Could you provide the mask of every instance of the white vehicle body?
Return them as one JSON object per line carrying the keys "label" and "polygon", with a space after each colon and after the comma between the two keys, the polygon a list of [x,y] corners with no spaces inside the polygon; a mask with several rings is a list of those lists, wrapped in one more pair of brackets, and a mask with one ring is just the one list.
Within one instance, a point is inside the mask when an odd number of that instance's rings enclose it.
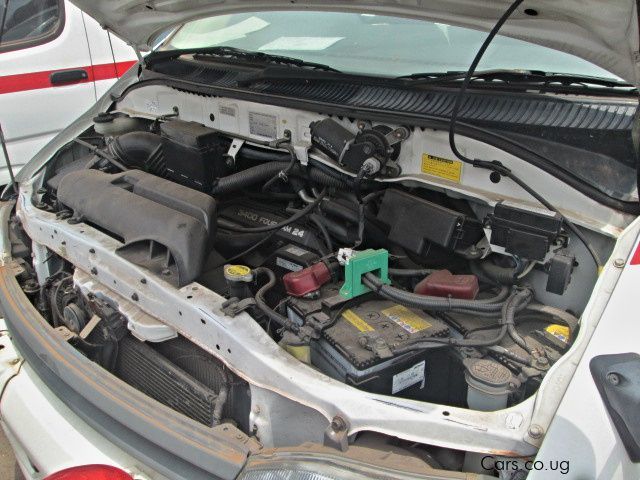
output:
{"label": "white vehicle body", "polygon": [[[31,32],[22,32],[0,47],[0,123],[3,129],[11,162],[15,173],[58,133],[72,121],[94,104],[127,69],[137,60],[133,49],[116,36],[102,29],[96,21],[70,2],[59,0],[51,17],[46,17],[53,25],[42,38],[29,36]],[[48,2],[33,1],[29,2],[14,2],[8,11],[7,23],[16,9],[15,4],[31,7],[34,18],[41,14]],[[10,181],[4,154],[0,152],[0,184],[5,185]],[[73,72],[70,79],[57,82],[54,77],[61,72]]]}

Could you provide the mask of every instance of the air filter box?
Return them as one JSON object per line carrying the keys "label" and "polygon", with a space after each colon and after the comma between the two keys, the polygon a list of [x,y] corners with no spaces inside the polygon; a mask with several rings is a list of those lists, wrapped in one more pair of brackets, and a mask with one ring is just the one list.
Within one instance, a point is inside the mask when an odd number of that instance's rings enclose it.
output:
{"label": "air filter box", "polygon": [[227,168],[224,158],[228,148],[229,140],[219,135],[216,131],[195,122],[188,122],[180,120],[172,120],[161,124],[160,129],[167,166],[167,174],[172,180],[189,187],[204,191],[208,191],[212,188],[214,180],[227,174]]}

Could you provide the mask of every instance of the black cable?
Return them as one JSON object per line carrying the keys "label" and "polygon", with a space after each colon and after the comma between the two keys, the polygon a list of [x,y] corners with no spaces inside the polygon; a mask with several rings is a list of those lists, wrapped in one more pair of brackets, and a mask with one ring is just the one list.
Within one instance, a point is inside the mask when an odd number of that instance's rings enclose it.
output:
{"label": "black cable", "polygon": [[225,225],[223,229],[238,233],[264,233],[278,230],[297,221],[310,213],[313,209],[319,205],[326,195],[326,188],[320,194],[314,201],[301,210],[284,221],[270,225],[259,227],[245,227]]}
{"label": "black cable", "polygon": [[[369,203],[384,194],[385,190],[378,190],[380,191],[373,192],[367,195],[363,198],[358,198],[358,225],[357,238],[355,243],[352,248],[355,249],[359,247],[362,243],[364,239],[364,235],[366,219],[366,214],[365,210],[368,204]],[[360,193],[359,189],[355,192],[358,197]]]}
{"label": "black cable", "polygon": [[391,276],[400,277],[425,277],[429,275],[435,271],[434,269],[411,269],[393,268],[389,268],[387,273]]}
{"label": "black cable", "polygon": [[450,337],[448,338],[440,338],[436,337],[419,339],[401,346],[393,348],[393,353],[398,354],[432,347],[432,344],[436,344],[447,345],[455,347],[489,347],[497,345],[502,341],[508,332],[508,327],[513,324],[516,311],[524,305],[528,304],[533,299],[533,292],[529,289],[524,289],[520,290],[515,290],[501,307],[501,328],[499,333],[494,338],[488,339],[462,339]]}
{"label": "black cable", "polygon": [[[288,152],[289,152],[290,158],[289,162],[285,168],[279,172],[264,184],[261,191],[267,191],[279,178],[286,182],[288,180],[288,176],[291,172],[295,166],[298,161],[293,145],[289,142],[285,147]],[[279,146],[278,144],[275,145]]]}
{"label": "black cable", "polygon": [[93,153],[98,156],[108,161],[118,168],[123,171],[127,171],[129,169],[110,155],[101,150],[96,146],[79,138],[74,138],[73,141],[89,149]]}
{"label": "black cable", "polygon": [[551,204],[513,173],[499,161],[474,160],[462,154],[458,149],[455,142],[455,126],[464,97],[478,64],[500,29],[517,8],[522,4],[524,0],[515,0],[499,19],[491,30],[476,54],[465,76],[461,87],[457,94],[451,115],[449,131],[449,144],[455,156],[462,161],[475,167],[489,169],[512,180],[546,208],[558,214],[567,226],[586,247],[596,264],[597,270],[601,269],[602,264],[596,251],[579,229]]}
{"label": "black cable", "polygon": [[326,227],[322,221],[322,217],[316,214],[312,214],[309,218],[316,226],[320,232],[324,240],[326,248],[326,251],[320,253],[324,256],[333,252],[333,243],[331,239],[330,235]]}
{"label": "black cable", "polygon": [[295,332],[299,331],[299,326],[288,318],[280,314],[266,304],[264,297],[269,290],[275,286],[277,280],[273,271],[264,267],[259,267],[254,270],[255,276],[262,274],[267,275],[269,281],[257,291],[255,295],[256,306],[271,320],[275,322],[283,328]]}
{"label": "black cable", "polygon": [[277,234],[279,230],[274,230],[267,235],[263,238],[245,250],[219,263],[211,268],[210,270],[214,270],[245,256],[252,252],[259,247],[267,242]]}

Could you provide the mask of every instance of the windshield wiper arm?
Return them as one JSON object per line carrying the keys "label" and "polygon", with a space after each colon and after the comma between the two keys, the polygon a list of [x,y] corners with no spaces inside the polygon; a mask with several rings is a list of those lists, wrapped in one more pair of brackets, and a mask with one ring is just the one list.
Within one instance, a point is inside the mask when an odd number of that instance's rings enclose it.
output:
{"label": "windshield wiper arm", "polygon": [[146,57],[145,62],[148,67],[155,62],[179,57],[183,55],[193,54],[194,56],[203,57],[209,56],[222,58],[245,60],[252,63],[273,64],[298,67],[331,72],[340,73],[340,71],[328,65],[319,63],[306,61],[299,58],[278,55],[257,51],[246,50],[228,46],[217,46],[213,47],[185,49],[156,51]]}
{"label": "windshield wiper arm", "polygon": [[[496,69],[475,72],[471,78],[471,82],[497,80],[509,84],[524,84],[536,86],[546,86],[556,84],[564,86],[574,85],[589,86],[589,85],[614,88],[633,88],[634,86],[621,80],[574,74],[568,74],[529,70]],[[398,79],[411,80],[412,85],[439,85],[464,80],[466,72],[424,72],[398,77]]]}

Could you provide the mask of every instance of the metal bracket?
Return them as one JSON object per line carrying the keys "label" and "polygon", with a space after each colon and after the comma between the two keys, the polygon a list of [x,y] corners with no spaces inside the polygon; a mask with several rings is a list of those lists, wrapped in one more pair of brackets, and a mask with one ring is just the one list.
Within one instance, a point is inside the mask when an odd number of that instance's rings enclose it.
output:
{"label": "metal bracket", "polygon": [[230,166],[234,166],[236,162],[236,158],[241,148],[244,144],[246,140],[235,138],[230,145],[226,155],[227,160],[232,161]]}
{"label": "metal bracket", "polygon": [[343,452],[347,451],[348,447],[348,435],[349,425],[341,416],[335,416],[325,431],[324,436],[324,445],[328,447],[334,448]]}
{"label": "metal bracket", "polygon": [[391,146],[402,141],[407,139],[409,137],[410,133],[409,129],[401,126],[393,130],[385,135],[386,139]]}
{"label": "metal bracket", "polygon": [[233,297],[222,304],[222,308],[221,309],[224,314],[232,318],[236,316],[240,313],[257,304],[253,298],[248,298],[241,300],[235,297]]}
{"label": "metal bracket", "polygon": [[101,320],[101,319],[102,318],[97,315],[93,315],[89,321],[81,331],[78,336],[83,340],[87,338],[95,328]]}

